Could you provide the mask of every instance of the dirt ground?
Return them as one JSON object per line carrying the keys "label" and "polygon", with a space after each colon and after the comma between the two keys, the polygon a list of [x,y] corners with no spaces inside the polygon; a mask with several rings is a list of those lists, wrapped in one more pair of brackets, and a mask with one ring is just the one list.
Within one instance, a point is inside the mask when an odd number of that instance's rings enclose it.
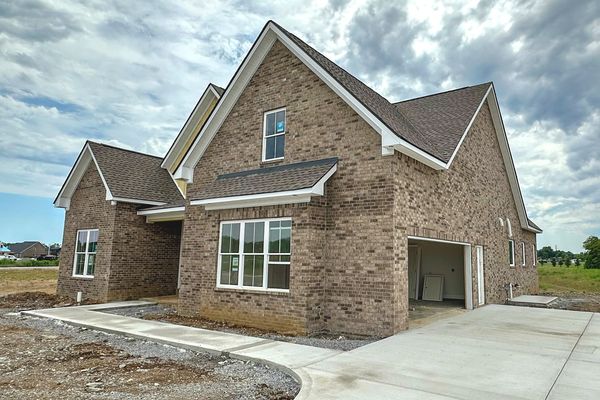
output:
{"label": "dirt ground", "polygon": [[566,293],[543,293],[543,295],[559,297],[548,306],[551,308],[577,311],[600,312],[600,294],[575,293],[570,292]]}
{"label": "dirt ground", "polygon": [[198,328],[221,331],[245,335],[318,347],[348,351],[373,342],[381,338],[372,337],[368,338],[362,337],[351,337],[321,333],[308,336],[300,336],[288,335],[256,328],[240,326],[224,322],[211,320],[198,317],[189,317],[178,315],[175,306],[167,304],[157,304],[159,305],[124,308],[105,311],[109,313],[150,320],[154,320]]}
{"label": "dirt ground", "polygon": [[299,388],[298,384],[289,376],[279,371],[253,363],[188,351],[158,344],[74,327],[48,320],[21,316],[16,310],[68,305],[68,299],[45,294],[26,293],[0,297],[0,398],[5,399],[188,399],[293,399]]}
{"label": "dirt ground", "polygon": [[28,291],[42,292],[50,294],[54,294],[56,290],[58,269],[46,269],[30,267],[19,269],[5,268],[0,268],[0,296]]}

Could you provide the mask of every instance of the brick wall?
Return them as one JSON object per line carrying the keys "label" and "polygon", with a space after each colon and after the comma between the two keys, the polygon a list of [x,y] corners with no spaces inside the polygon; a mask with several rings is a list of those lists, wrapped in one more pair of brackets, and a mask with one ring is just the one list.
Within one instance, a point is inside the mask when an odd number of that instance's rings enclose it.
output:
{"label": "brick wall", "polygon": [[[477,279],[475,245],[482,245],[484,249],[484,266],[486,303],[503,303],[506,298],[505,285],[510,282],[519,284],[521,288],[515,291],[515,295],[523,293],[535,293],[538,289],[537,271],[533,266],[532,247],[536,245],[534,233],[521,229],[516,208],[491,117],[489,108],[486,103],[482,108],[453,163],[449,171],[435,171],[403,155],[397,154],[394,158],[396,172],[396,213],[395,217],[398,267],[402,272],[396,276],[400,288],[407,278],[406,244],[408,235],[472,243],[472,260],[473,304],[477,307]],[[508,259],[508,234],[506,226],[500,226],[499,218],[510,219],[515,243],[515,267],[510,267]],[[526,266],[522,267],[521,242],[526,243]]]}
{"label": "brick wall", "polygon": [[[188,186],[188,198],[192,199],[202,185],[213,180],[220,174],[261,167],[262,123],[264,111],[286,106],[287,125],[285,157],[282,164],[335,156],[340,158],[337,171],[327,184],[325,198],[315,199],[309,204],[251,209],[206,212],[201,206],[187,206],[184,227],[182,285],[180,296],[181,311],[263,328],[303,332],[323,329],[360,334],[388,334],[393,332],[393,311],[388,308],[394,289],[389,277],[393,264],[390,254],[393,248],[392,231],[393,187],[391,161],[381,157],[380,136],[374,131],[317,77],[282,45],[278,41],[270,51],[195,168],[194,182]],[[292,252],[290,293],[284,295],[216,290],[217,251],[219,222],[223,220],[261,217],[278,216],[292,217]]]}
{"label": "brick wall", "polygon": [[[78,291],[83,292],[84,298],[100,301],[106,301],[113,243],[113,235],[115,216],[115,207],[105,200],[105,189],[95,165],[90,163],[71,199],[70,209],[66,211],[62,247],[59,264],[59,276],[57,286],[57,294],[75,298]],[[76,239],[76,232],[80,229],[99,229],[99,233],[94,279],[76,277],[72,277],[73,271],[74,255]]]}
{"label": "brick wall", "polygon": [[[114,207],[105,198],[105,188],[93,163],[91,163],[75,191],[71,201],[70,209],[66,212],[63,242],[59,265],[58,294],[75,298],[77,292],[82,291],[85,299],[91,299],[102,302],[113,300],[132,299],[147,296],[176,294],[181,226],[181,222],[174,222],[147,224],[144,217],[136,215],[137,204],[119,203]],[[72,277],[76,234],[78,229],[99,229],[99,235],[94,278]]]}

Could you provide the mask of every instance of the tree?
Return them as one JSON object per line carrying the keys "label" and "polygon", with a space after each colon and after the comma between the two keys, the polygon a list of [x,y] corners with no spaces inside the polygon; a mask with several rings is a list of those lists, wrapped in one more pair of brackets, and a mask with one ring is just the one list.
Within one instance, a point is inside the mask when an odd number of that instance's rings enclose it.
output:
{"label": "tree", "polygon": [[556,266],[557,265],[556,258],[552,258],[551,261],[552,266]]}
{"label": "tree", "polygon": [[577,258],[575,260],[575,266],[580,266],[580,260],[581,259]]}
{"label": "tree", "polygon": [[544,246],[544,247],[537,251],[538,259],[543,260],[548,260],[554,257],[555,257],[555,252],[552,248],[551,246]]}
{"label": "tree", "polygon": [[583,246],[586,251],[585,254],[585,268],[593,269],[600,269],[600,239],[595,236],[590,236],[583,242]]}
{"label": "tree", "polygon": [[559,258],[558,264],[559,266],[563,266],[564,264],[564,262],[563,258]]}

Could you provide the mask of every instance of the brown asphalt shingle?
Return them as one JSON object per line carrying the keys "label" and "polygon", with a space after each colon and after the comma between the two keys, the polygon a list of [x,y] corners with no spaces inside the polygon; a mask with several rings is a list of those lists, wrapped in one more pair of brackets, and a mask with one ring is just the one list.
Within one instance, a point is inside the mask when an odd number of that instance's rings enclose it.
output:
{"label": "brown asphalt shingle", "polygon": [[402,114],[406,116],[428,141],[435,143],[437,150],[436,157],[445,162],[449,161],[468,125],[482,101],[484,96],[492,83],[485,83],[478,85],[454,90],[399,102],[394,105]]}
{"label": "brown asphalt shingle", "polygon": [[171,203],[182,200],[182,196],[167,171],[161,167],[162,158],[119,148],[104,144],[88,141],[91,150],[98,164],[100,170],[113,196],[130,199]]}
{"label": "brown asphalt shingle", "polygon": [[218,176],[216,180],[204,186],[199,193],[193,200],[202,200],[214,198],[238,196],[296,190],[313,187],[337,162],[337,157],[318,160],[302,162],[272,167],[263,168]]}
{"label": "brown asphalt shingle", "polygon": [[279,29],[337,81],[399,137],[429,154],[442,161],[447,162],[456,148],[465,129],[491,83],[484,84],[454,91],[457,93],[448,92],[413,100],[415,103],[409,105],[404,102],[393,104],[358,79],[297,37],[274,22]]}

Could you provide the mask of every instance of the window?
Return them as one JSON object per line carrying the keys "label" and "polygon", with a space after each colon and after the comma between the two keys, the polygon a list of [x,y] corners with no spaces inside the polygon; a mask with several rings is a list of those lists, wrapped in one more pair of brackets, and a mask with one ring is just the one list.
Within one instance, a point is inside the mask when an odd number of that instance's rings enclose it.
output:
{"label": "window", "polygon": [[73,276],[88,277],[92,278],[94,274],[98,237],[99,231],[96,229],[90,229],[88,230],[80,230],[77,232],[75,253]]}
{"label": "window", "polygon": [[286,124],[286,111],[284,108],[264,113],[263,132],[263,155],[262,160],[265,161],[283,159],[284,155]]}
{"label": "window", "polygon": [[514,243],[513,239],[508,241],[509,245],[509,260],[510,266],[515,266],[515,254]]}
{"label": "window", "polygon": [[268,220],[257,220],[222,222],[220,235],[217,286],[264,290],[285,291],[289,290],[291,247],[291,219],[272,219]]}
{"label": "window", "polygon": [[522,262],[522,266],[526,266],[526,255],[525,244],[523,241],[521,244]]}
{"label": "window", "polygon": [[532,246],[532,254],[533,266],[536,267],[537,265],[537,252],[535,244],[533,245]]}

